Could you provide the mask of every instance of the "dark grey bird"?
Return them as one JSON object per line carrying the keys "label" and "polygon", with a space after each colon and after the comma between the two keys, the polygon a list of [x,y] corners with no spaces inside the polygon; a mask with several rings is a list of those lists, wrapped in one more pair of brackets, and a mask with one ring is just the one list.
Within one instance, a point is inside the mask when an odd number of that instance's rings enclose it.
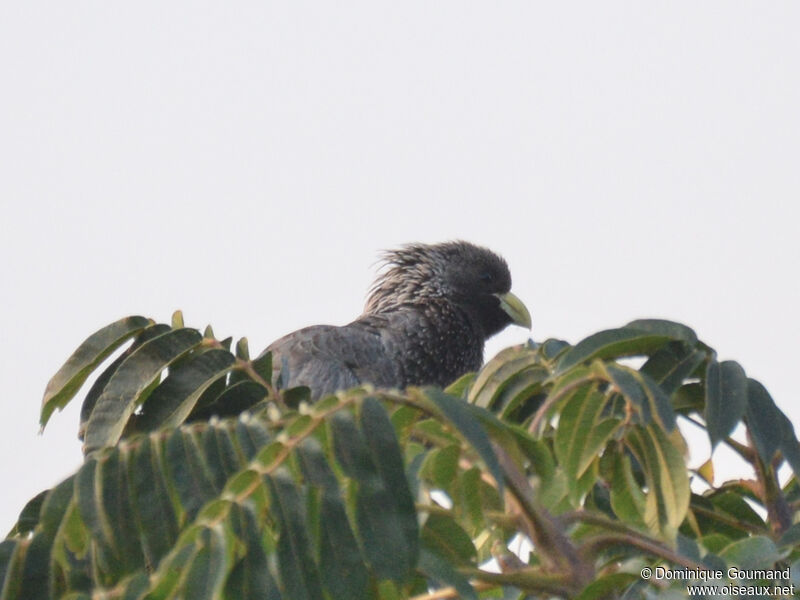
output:
{"label": "dark grey bird", "polygon": [[283,382],[284,387],[309,386],[313,399],[367,382],[382,388],[404,388],[411,385],[447,385],[466,372],[477,370],[482,366],[484,342],[511,323],[531,328],[531,316],[522,301],[510,292],[511,276],[505,261],[490,250],[461,240],[432,245],[413,244],[384,253],[385,268],[371,288],[363,314],[350,324],[343,326],[319,325],[307,327],[284,336],[269,346],[276,371],[288,372],[288,381]]}

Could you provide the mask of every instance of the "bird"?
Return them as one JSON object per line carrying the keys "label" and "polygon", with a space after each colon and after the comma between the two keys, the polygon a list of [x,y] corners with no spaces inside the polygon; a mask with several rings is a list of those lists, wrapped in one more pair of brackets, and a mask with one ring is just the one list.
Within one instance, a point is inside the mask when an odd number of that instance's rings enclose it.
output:
{"label": "bird", "polygon": [[281,388],[309,387],[312,400],[367,383],[379,388],[404,389],[409,386],[446,386],[467,372],[476,371],[483,365],[484,341],[511,324],[531,329],[531,316],[523,302],[511,292],[511,276],[505,260],[489,249],[465,241],[458,240],[432,244],[413,243],[382,253],[383,268],[369,291],[363,314],[345,326],[317,325],[302,328],[275,341],[264,350],[272,354],[273,368]]}

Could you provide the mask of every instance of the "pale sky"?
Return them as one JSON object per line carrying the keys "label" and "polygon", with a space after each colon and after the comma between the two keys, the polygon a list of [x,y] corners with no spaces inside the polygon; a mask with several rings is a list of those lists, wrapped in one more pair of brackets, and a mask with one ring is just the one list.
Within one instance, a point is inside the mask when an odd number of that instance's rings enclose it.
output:
{"label": "pale sky", "polygon": [[[85,336],[119,317],[135,313],[166,321],[180,307],[189,326],[213,325],[218,336],[248,336],[254,354],[285,332],[314,323],[344,324],[360,313],[379,251],[405,242],[468,239],[505,255],[514,279],[513,289],[532,310],[534,340],[557,337],[572,341],[643,316],[686,322],[725,359],[735,359],[764,384],[795,424],[800,424],[795,364],[800,329],[798,280],[800,168],[800,2],[723,2],[342,2],[5,2],[0,5],[0,246],[3,418],[0,422],[0,534],[9,530],[27,499],[69,475],[82,461],[77,433],[79,400],[53,418],[42,436],[37,435],[40,402],[47,381]],[[489,343],[486,356],[527,338],[526,331],[512,327]],[[747,476],[719,455],[716,471]]]}

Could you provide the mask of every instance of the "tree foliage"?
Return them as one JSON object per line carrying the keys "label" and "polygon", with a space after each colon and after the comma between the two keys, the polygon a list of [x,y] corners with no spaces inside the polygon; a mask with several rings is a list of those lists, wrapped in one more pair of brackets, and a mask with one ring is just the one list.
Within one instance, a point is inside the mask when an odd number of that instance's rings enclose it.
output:
{"label": "tree foliage", "polygon": [[[289,599],[526,598],[682,597],[691,579],[642,579],[643,568],[725,571],[729,567],[800,572],[799,486],[800,448],[793,427],[764,388],[733,361],[723,361],[687,327],[664,320],[641,320],[593,335],[573,346],[555,339],[505,349],[477,374],[466,375],[446,389],[412,388],[402,392],[357,388],[309,405],[307,388],[279,389],[268,354],[251,360],[244,338],[231,350],[231,342],[185,326],[179,312],[168,326],[139,316],[122,319],[94,333],[75,352],[48,384],[41,411],[41,425],[74,398],[89,376],[126,343],[130,345],[103,369],[83,397],[79,432],[87,457],[76,473],[30,501],[0,548],[0,600],[43,598],[87,599],[246,598]],[[753,467],[753,478],[715,484],[711,459],[696,470],[687,469],[687,448],[679,424],[706,430],[712,447],[727,445]],[[782,488],[776,472],[786,462],[794,474]],[[739,426],[747,434],[745,443],[731,437]]]}

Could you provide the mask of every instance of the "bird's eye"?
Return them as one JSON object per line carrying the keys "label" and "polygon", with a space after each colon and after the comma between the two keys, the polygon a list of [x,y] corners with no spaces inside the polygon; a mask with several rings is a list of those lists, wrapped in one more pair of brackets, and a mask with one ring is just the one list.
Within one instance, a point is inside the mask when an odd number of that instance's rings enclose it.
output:
{"label": "bird's eye", "polygon": [[479,279],[483,282],[490,282],[494,279],[493,278],[492,274],[488,272],[484,272],[480,274]]}

